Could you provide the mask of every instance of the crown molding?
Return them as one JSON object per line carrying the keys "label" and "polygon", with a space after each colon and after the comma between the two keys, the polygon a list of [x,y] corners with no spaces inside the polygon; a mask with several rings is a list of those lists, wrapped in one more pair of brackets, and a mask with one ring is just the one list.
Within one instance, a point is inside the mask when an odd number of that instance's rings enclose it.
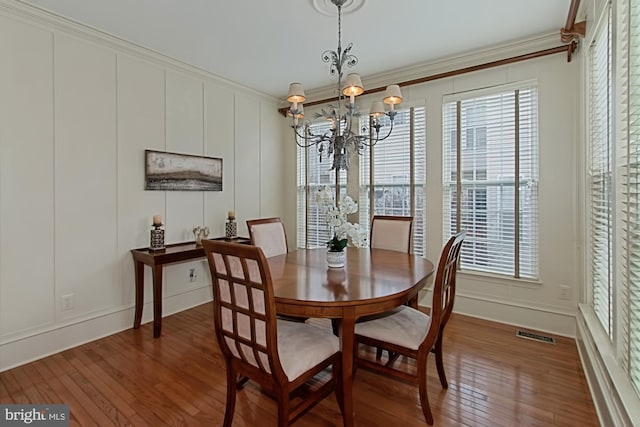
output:
{"label": "crown molding", "polygon": [[98,45],[113,49],[118,53],[128,54],[142,59],[169,70],[188,73],[193,77],[206,80],[212,83],[223,84],[232,88],[255,95],[275,103],[280,103],[280,99],[204,70],[154,50],[134,43],[76,21],[61,16],[42,8],[24,2],[20,0],[0,0],[0,14],[47,30],[63,33]]}
{"label": "crown molding", "polygon": [[[552,33],[491,47],[480,51],[475,51],[422,63],[369,76],[361,76],[366,88],[373,88],[382,87],[390,84],[414,80],[426,76],[439,74],[484,63],[496,61],[524,54],[556,47],[558,47],[559,33]],[[335,85],[323,86],[325,87],[305,91],[308,100],[313,100],[329,98],[337,95]],[[281,100],[280,105],[284,105]]]}

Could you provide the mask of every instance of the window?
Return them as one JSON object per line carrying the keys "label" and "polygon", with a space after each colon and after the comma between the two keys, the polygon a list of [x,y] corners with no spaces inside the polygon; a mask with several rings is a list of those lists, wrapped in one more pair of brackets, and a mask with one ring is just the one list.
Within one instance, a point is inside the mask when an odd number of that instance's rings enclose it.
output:
{"label": "window", "polygon": [[461,251],[461,269],[505,275],[512,277],[536,279],[538,275],[538,148],[537,113],[537,90],[534,84],[523,84],[448,96],[443,104],[443,222],[445,239],[463,228],[468,233]]}
{"label": "window", "polygon": [[[325,247],[330,237],[324,219],[320,217],[318,208],[313,195],[320,187],[327,186],[336,189],[336,171],[331,170],[330,158],[326,155],[321,158],[313,147],[305,148],[298,147],[297,154],[297,246],[301,248],[308,248]],[[327,121],[309,124],[313,133],[319,134],[329,131],[331,124]],[[346,184],[346,175],[342,172],[339,179],[341,194],[345,194]]]}
{"label": "window", "polygon": [[630,22],[629,27],[630,35],[628,92],[630,93],[628,117],[628,148],[626,192],[628,196],[626,216],[626,232],[627,278],[627,285],[629,324],[627,339],[630,344],[630,368],[631,378],[636,390],[640,392],[640,253],[638,249],[640,245],[640,183],[639,179],[640,175],[640,1],[634,0],[631,4]]}
{"label": "window", "polygon": [[611,207],[612,203],[611,182],[612,163],[611,154],[611,90],[611,13],[609,9],[604,22],[596,32],[595,37],[589,48],[588,56],[589,62],[589,94],[590,98],[589,111],[589,129],[590,141],[589,145],[588,180],[589,219],[590,229],[589,237],[590,245],[591,286],[592,294],[590,300],[596,314],[607,334],[612,337],[612,226]]}
{"label": "window", "polygon": [[[413,252],[420,255],[424,254],[424,214],[425,210],[424,195],[425,173],[425,107],[400,109],[395,118],[392,136],[372,147],[365,147],[359,156],[360,186],[358,221],[362,227],[369,228],[372,214],[413,216]],[[297,157],[297,205],[298,247],[308,248],[324,246],[329,238],[324,219],[319,217],[313,194],[320,186],[328,185],[335,188],[336,172],[330,170],[331,164],[327,158],[319,160],[316,150],[309,148],[298,148]],[[329,130],[330,124],[325,121],[310,124],[312,132],[321,133]],[[339,175],[339,186],[342,197],[346,192],[347,174],[343,171]],[[390,123],[386,115],[382,120],[382,133],[389,129]],[[366,121],[363,134],[368,132],[368,116],[361,121]]]}
{"label": "window", "polygon": [[618,246],[618,266],[622,295],[621,323],[622,327],[622,356],[623,366],[628,373],[631,381],[636,390],[640,395],[640,179],[640,1],[633,0],[620,6],[626,13],[621,16],[628,16],[628,21],[621,23],[620,32],[629,38],[628,50],[624,52],[620,66],[627,77],[621,82],[622,88],[619,105],[623,105],[620,129],[621,136],[618,143],[616,160],[620,163],[617,169],[618,188],[616,192],[619,209],[618,232],[620,236]]}
{"label": "window", "polygon": [[[370,218],[375,215],[412,216],[413,254],[424,255],[425,219],[425,202],[424,198],[426,133],[425,107],[399,109],[394,121],[393,132],[389,138],[364,151],[360,157],[360,221],[362,225],[370,226]],[[382,119],[383,126],[381,133],[391,125],[387,116]]]}

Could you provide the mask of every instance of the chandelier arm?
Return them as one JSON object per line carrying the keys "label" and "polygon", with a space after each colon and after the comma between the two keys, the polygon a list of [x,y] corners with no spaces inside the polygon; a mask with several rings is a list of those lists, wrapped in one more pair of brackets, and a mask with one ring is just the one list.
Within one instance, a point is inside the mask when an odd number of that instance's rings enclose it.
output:
{"label": "chandelier arm", "polygon": [[391,134],[393,130],[394,123],[395,122],[391,121],[388,133],[382,138],[379,138],[377,132],[376,135],[376,139],[374,143],[372,144],[374,145],[378,142],[386,140]]}
{"label": "chandelier arm", "polygon": [[[365,136],[359,136],[359,141],[361,137],[362,138],[360,142],[364,145],[368,147],[372,147],[376,145],[378,142],[386,140],[391,134],[393,130],[393,126],[394,124],[392,120],[390,125],[389,130],[385,136],[381,138],[379,136],[379,130],[376,130],[375,135],[375,137]],[[370,141],[371,142],[366,142],[366,141]]]}
{"label": "chandelier arm", "polygon": [[[297,145],[302,148],[308,148],[323,141],[319,140],[308,138],[316,136],[311,134],[308,135],[299,133],[298,129],[303,128],[300,126],[291,126],[294,131],[294,139]],[[299,140],[305,141],[309,140],[309,143],[300,143]]]}
{"label": "chandelier arm", "polygon": [[[302,148],[307,148],[315,145],[316,146],[321,144],[324,142],[332,142],[332,137],[328,135],[328,131],[321,135],[314,134],[310,132],[306,135],[301,135],[296,129],[295,134],[296,138],[295,139],[297,145]],[[310,142],[302,144],[297,140],[301,139]]]}

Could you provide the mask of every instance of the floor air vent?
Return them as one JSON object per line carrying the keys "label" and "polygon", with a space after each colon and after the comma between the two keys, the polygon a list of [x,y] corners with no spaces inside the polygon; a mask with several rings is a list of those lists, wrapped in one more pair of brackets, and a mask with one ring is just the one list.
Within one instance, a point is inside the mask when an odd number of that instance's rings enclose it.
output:
{"label": "floor air vent", "polygon": [[516,336],[519,337],[536,341],[552,344],[556,344],[555,338],[547,336],[532,332],[530,332],[522,330],[517,330],[516,332]]}

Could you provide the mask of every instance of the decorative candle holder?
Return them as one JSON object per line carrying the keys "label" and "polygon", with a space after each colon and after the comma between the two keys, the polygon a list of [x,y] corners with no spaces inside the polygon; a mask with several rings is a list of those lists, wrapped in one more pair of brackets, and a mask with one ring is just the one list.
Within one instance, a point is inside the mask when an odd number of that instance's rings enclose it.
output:
{"label": "decorative candle holder", "polygon": [[237,238],[237,224],[235,220],[235,216],[233,211],[229,211],[227,221],[225,225],[225,238],[229,240]]}
{"label": "decorative candle holder", "polygon": [[207,239],[209,234],[209,228],[207,227],[196,226],[193,230],[196,245],[198,246],[202,245],[202,241],[203,239]]}
{"label": "decorative candle holder", "polygon": [[152,224],[154,228],[150,230],[150,245],[149,250],[153,251],[165,250],[164,237],[164,229],[161,228],[163,224]]}
{"label": "decorative candle holder", "polygon": [[233,239],[237,238],[237,224],[235,220],[228,220],[225,225],[225,238],[228,239]]}

